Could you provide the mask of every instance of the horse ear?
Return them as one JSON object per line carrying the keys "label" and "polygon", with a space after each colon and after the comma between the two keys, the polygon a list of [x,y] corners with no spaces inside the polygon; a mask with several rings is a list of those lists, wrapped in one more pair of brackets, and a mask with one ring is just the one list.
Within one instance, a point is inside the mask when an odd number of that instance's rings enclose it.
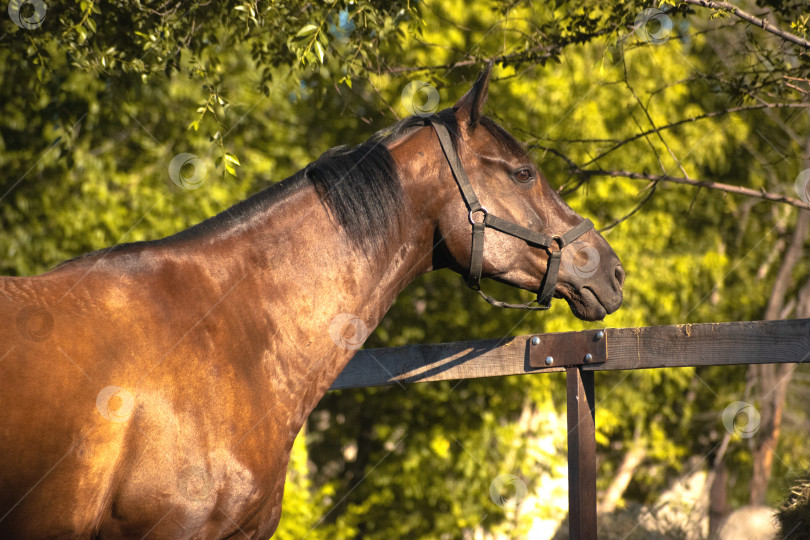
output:
{"label": "horse ear", "polygon": [[491,60],[481,73],[471,89],[456,103],[454,107],[458,112],[461,119],[467,119],[470,128],[474,128],[477,124],[480,118],[484,103],[486,102],[488,91],[489,80],[493,65]]}

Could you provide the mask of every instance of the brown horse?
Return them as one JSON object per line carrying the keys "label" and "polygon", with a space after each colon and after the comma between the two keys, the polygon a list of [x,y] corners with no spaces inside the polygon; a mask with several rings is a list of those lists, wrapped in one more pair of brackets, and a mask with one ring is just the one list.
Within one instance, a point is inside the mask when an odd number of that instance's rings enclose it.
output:
{"label": "brown horse", "polygon": [[[551,282],[551,293],[566,299],[577,317],[595,321],[620,307],[624,274],[618,259],[605,240],[562,201],[541,176],[520,144],[481,112],[488,88],[489,68],[455,107],[428,118],[410,117],[358,147],[334,149],[298,173],[205,222],[166,239],[119,246],[72,260],[39,277],[0,279],[0,538],[269,538],[280,520],[283,488],[291,446],[304,421],[360,345],[351,329],[375,327],[400,291],[417,276],[443,266],[474,275],[475,250],[481,249],[480,273],[532,292]],[[473,248],[470,231],[483,229],[483,220],[491,232]],[[559,251],[576,238],[579,248],[560,264]]]}

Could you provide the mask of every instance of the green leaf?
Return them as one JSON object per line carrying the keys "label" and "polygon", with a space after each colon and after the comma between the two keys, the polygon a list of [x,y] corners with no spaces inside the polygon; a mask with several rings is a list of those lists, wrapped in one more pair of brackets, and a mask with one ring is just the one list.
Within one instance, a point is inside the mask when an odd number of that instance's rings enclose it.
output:
{"label": "green leaf", "polygon": [[236,165],[241,166],[241,164],[236,156],[232,154],[228,153],[226,153],[224,157],[228,161]]}
{"label": "green leaf", "polygon": [[295,36],[297,38],[304,37],[312,34],[319,29],[317,25],[311,24],[307,24],[298,31]]}

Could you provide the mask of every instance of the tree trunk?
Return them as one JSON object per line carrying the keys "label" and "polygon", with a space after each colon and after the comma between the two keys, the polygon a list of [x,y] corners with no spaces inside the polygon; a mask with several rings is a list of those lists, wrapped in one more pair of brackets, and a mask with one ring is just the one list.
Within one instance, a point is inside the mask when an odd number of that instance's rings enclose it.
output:
{"label": "tree trunk", "polygon": [[728,472],[724,462],[721,461],[712,468],[712,480],[709,498],[709,538],[715,538],[731,509],[728,503],[727,488],[728,476]]}
{"label": "tree trunk", "polygon": [[631,446],[625,454],[621,464],[614,476],[603,497],[598,509],[598,513],[609,513],[613,512],[630,482],[636,469],[641,463],[647,455],[647,448],[645,442],[637,429]]}
{"label": "tree trunk", "polygon": [[[749,366],[749,373],[756,381],[759,392],[760,426],[754,439],[753,462],[753,472],[750,488],[750,505],[763,505],[764,503],[781,426],[782,411],[787,390],[795,366],[791,364],[764,364]],[[810,228],[810,212],[800,210],[793,236],[775,280],[773,290],[764,314],[765,320],[774,320],[790,314],[782,313],[793,269],[802,255],[804,242]],[[800,311],[801,306],[797,306],[797,316],[801,317],[809,315]]]}
{"label": "tree trunk", "polygon": [[727,492],[728,472],[724,462],[724,457],[728,447],[731,437],[731,433],[726,432],[722,440],[718,451],[713,460],[713,465],[706,483],[710,484],[709,503],[709,538],[714,538],[731,510],[730,506],[728,503]]}
{"label": "tree trunk", "polygon": [[753,473],[750,488],[750,505],[764,505],[767,488],[771,473],[774,453],[776,449],[780,432],[783,407],[788,385],[795,365],[790,364],[764,365],[758,367],[767,369],[758,369],[758,380],[761,391],[761,419],[760,428],[755,441],[755,448],[753,456]]}

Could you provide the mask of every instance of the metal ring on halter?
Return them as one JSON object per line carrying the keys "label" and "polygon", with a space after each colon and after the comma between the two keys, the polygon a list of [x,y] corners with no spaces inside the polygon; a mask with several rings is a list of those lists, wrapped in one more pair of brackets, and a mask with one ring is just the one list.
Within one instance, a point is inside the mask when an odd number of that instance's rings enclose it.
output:
{"label": "metal ring on halter", "polygon": [[484,207],[480,207],[479,209],[475,210],[470,210],[468,217],[469,220],[472,225],[475,225],[476,223],[473,219],[473,214],[476,212],[482,212],[485,218],[488,213],[489,213],[487,209]]}
{"label": "metal ring on halter", "polygon": [[[550,239],[555,240],[558,246],[558,251],[561,251],[565,246],[564,239],[559,235],[552,235]],[[550,244],[547,249],[549,253],[553,251]]]}

